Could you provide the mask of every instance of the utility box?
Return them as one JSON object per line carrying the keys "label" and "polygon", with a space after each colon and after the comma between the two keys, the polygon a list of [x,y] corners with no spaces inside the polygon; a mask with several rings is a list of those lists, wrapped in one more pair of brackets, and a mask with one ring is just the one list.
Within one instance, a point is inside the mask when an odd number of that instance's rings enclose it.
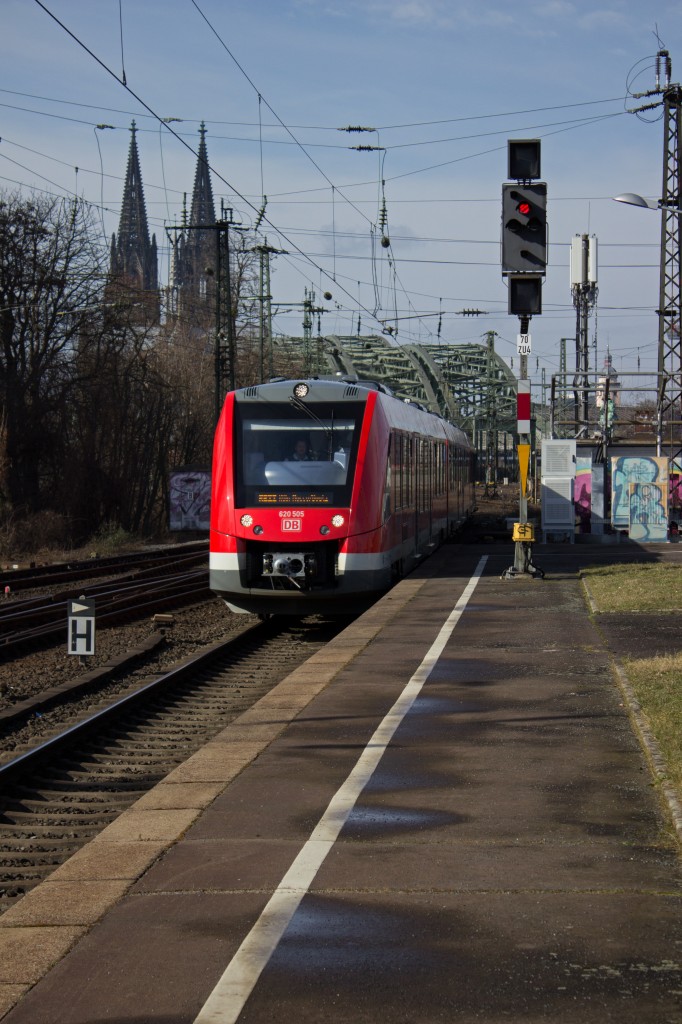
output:
{"label": "utility box", "polygon": [[574,439],[542,440],[541,503],[541,524],[543,541],[560,539],[574,541],[575,531],[575,515],[573,495],[576,466],[576,443]]}

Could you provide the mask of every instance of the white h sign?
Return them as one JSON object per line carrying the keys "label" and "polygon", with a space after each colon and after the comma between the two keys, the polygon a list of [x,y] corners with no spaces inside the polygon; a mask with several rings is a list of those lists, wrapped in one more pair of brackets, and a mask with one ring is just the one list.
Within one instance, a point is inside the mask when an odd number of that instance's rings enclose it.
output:
{"label": "white h sign", "polygon": [[78,655],[95,655],[95,600],[82,598],[82,599],[68,601],[68,633],[67,650],[69,654]]}

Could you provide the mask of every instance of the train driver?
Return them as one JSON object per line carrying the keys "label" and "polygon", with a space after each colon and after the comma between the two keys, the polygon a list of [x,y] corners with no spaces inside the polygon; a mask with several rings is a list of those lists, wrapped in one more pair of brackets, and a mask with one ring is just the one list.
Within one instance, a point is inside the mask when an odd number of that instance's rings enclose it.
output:
{"label": "train driver", "polygon": [[303,437],[298,437],[295,442],[293,450],[287,461],[310,461],[314,458],[309,447],[308,441]]}

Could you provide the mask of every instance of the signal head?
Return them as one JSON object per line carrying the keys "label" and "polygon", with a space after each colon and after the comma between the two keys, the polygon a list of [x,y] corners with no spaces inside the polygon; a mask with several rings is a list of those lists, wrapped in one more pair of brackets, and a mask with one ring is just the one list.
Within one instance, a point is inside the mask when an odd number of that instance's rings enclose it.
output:
{"label": "signal head", "polygon": [[524,184],[502,184],[502,246],[501,259],[503,275],[519,273],[544,273],[547,265],[547,185],[543,181]]}

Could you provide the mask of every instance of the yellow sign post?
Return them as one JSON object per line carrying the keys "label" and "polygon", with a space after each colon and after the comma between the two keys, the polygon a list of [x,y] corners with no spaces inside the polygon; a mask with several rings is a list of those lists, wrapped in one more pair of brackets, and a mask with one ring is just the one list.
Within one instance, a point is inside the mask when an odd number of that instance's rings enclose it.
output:
{"label": "yellow sign post", "polygon": [[525,497],[527,493],[527,485],[530,457],[530,452],[531,448],[530,444],[517,444],[519,471],[520,477],[521,495]]}

